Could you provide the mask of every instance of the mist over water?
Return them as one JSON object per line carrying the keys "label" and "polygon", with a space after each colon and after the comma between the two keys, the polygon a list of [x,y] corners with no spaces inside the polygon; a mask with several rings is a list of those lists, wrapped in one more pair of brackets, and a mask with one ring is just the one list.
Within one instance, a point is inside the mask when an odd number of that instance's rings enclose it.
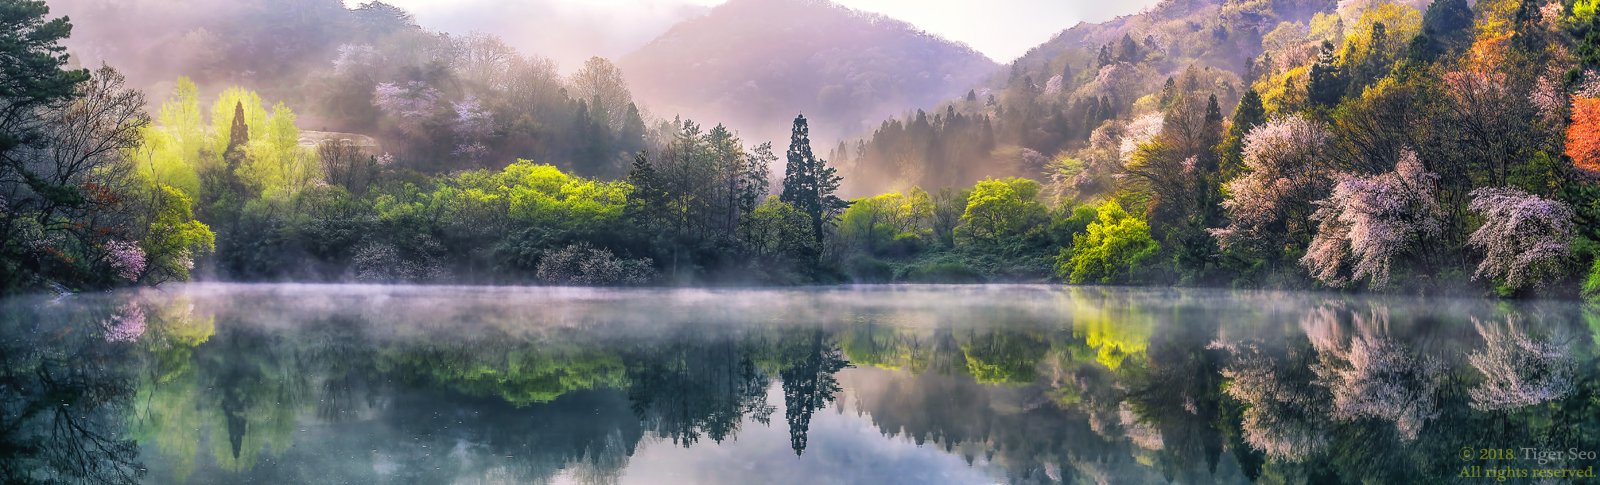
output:
{"label": "mist over water", "polygon": [[[1571,303],[1365,298],[1329,294],[1028,286],[875,286],[784,289],[618,289],[198,284],[110,294],[13,298],[0,303],[7,408],[62,411],[7,414],[5,445],[45,443],[0,459],[6,478],[90,477],[92,481],[166,483],[834,483],[1081,483],[1244,483],[1263,476],[1401,482],[1457,476],[1463,445],[1596,449],[1596,362],[1600,311]],[[1499,460],[1492,465],[1581,469],[1593,463]]]}

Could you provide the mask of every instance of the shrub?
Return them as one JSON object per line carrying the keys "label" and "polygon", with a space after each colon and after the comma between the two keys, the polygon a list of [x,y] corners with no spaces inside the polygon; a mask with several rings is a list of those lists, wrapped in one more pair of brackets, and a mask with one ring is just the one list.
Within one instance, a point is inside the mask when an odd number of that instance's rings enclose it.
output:
{"label": "shrub", "polygon": [[888,263],[869,256],[857,255],[845,261],[845,271],[852,280],[863,283],[879,283],[892,281],[894,277],[894,268]]}

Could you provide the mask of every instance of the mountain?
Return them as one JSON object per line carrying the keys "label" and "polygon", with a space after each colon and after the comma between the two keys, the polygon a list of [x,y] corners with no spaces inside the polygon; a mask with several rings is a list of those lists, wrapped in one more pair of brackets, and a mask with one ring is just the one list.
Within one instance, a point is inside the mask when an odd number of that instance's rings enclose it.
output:
{"label": "mountain", "polygon": [[[850,194],[861,194],[919,186],[926,188],[965,186],[985,178],[1015,176],[1046,180],[1053,177],[1051,160],[1071,158],[1090,146],[1096,131],[1120,141],[1130,122],[1160,111],[1167,82],[1189,75],[1208,95],[1215,94],[1222,110],[1229,111],[1271,64],[1286,66],[1315,55],[1323,30],[1340,29],[1377,0],[1162,0],[1144,11],[1097,23],[1084,22],[1067,28],[975,86],[972,97],[964,90],[931,109],[877,123],[876,131],[860,141],[847,141],[834,148],[830,159],[842,168]],[[1266,48],[1277,49],[1271,56],[1262,56]],[[1426,1],[1406,0],[1408,5]]]}
{"label": "mountain", "polygon": [[785,141],[794,114],[803,112],[812,120],[813,138],[824,143],[868,130],[884,119],[914,107],[929,106],[962,93],[994,72],[999,66],[970,47],[923,32],[904,22],[846,8],[821,0],[733,0],[711,10],[707,15],[685,21],[619,61],[638,99],[660,117],[678,114],[704,122],[722,122],[740,130],[746,139]]}

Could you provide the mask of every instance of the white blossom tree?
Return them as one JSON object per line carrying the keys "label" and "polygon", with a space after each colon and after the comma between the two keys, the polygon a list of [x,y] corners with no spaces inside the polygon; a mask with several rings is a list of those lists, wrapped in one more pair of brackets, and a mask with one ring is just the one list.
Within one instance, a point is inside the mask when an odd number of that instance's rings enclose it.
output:
{"label": "white blossom tree", "polygon": [[1427,172],[1414,151],[1404,150],[1394,171],[1372,176],[1340,174],[1329,198],[1317,202],[1318,210],[1310,217],[1320,225],[1301,262],[1320,281],[1332,287],[1343,287],[1354,281],[1366,280],[1372,289],[1383,289],[1389,285],[1392,264],[1396,259],[1442,231],[1442,211],[1435,197],[1437,175]]}
{"label": "white blossom tree", "polygon": [[[1350,312],[1338,306],[1323,306],[1302,319],[1302,325],[1319,356],[1310,368],[1317,376],[1314,383],[1327,389],[1332,398],[1332,418],[1346,422],[1364,419],[1377,419],[1393,423],[1402,440],[1415,440],[1426,423],[1438,416],[1438,392],[1443,383],[1447,368],[1441,360],[1425,355],[1418,355],[1407,345],[1388,336],[1389,317],[1386,308],[1376,307],[1368,312]],[[1346,338],[1342,323],[1347,313],[1354,333]]]}
{"label": "white blossom tree", "polygon": [[1312,202],[1319,199],[1330,184],[1331,173],[1319,163],[1328,149],[1330,136],[1326,127],[1318,122],[1297,115],[1275,119],[1255,128],[1246,135],[1244,151],[1245,174],[1227,183],[1227,196],[1222,205],[1231,218],[1228,226],[1212,230],[1222,247],[1266,251],[1281,248],[1290,236],[1302,230],[1299,224],[1313,212]]}
{"label": "white blossom tree", "polygon": [[1558,278],[1567,270],[1566,263],[1571,252],[1570,243],[1573,237],[1573,210],[1564,203],[1528,194],[1518,189],[1507,188],[1482,188],[1472,191],[1469,209],[1481,216],[1484,222],[1469,238],[1468,245],[1484,253],[1484,259],[1477,268],[1474,278],[1494,280],[1512,291],[1540,285]]}

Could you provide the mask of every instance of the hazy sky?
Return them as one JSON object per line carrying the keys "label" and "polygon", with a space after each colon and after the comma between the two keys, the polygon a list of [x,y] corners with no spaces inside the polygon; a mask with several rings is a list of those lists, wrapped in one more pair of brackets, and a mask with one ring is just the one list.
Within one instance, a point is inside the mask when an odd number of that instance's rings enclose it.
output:
{"label": "hazy sky", "polygon": [[[566,69],[572,69],[589,56],[619,57],[649,41],[677,22],[727,0],[385,0],[413,12],[423,26],[449,32],[480,31],[500,35],[519,48],[555,59]],[[834,0],[840,4],[860,10],[881,13],[913,24],[924,30],[957,41],[964,42],[1000,63],[1008,62],[1081,20],[1098,21],[1142,10],[1158,0]],[[351,6],[367,0],[344,0]]]}

